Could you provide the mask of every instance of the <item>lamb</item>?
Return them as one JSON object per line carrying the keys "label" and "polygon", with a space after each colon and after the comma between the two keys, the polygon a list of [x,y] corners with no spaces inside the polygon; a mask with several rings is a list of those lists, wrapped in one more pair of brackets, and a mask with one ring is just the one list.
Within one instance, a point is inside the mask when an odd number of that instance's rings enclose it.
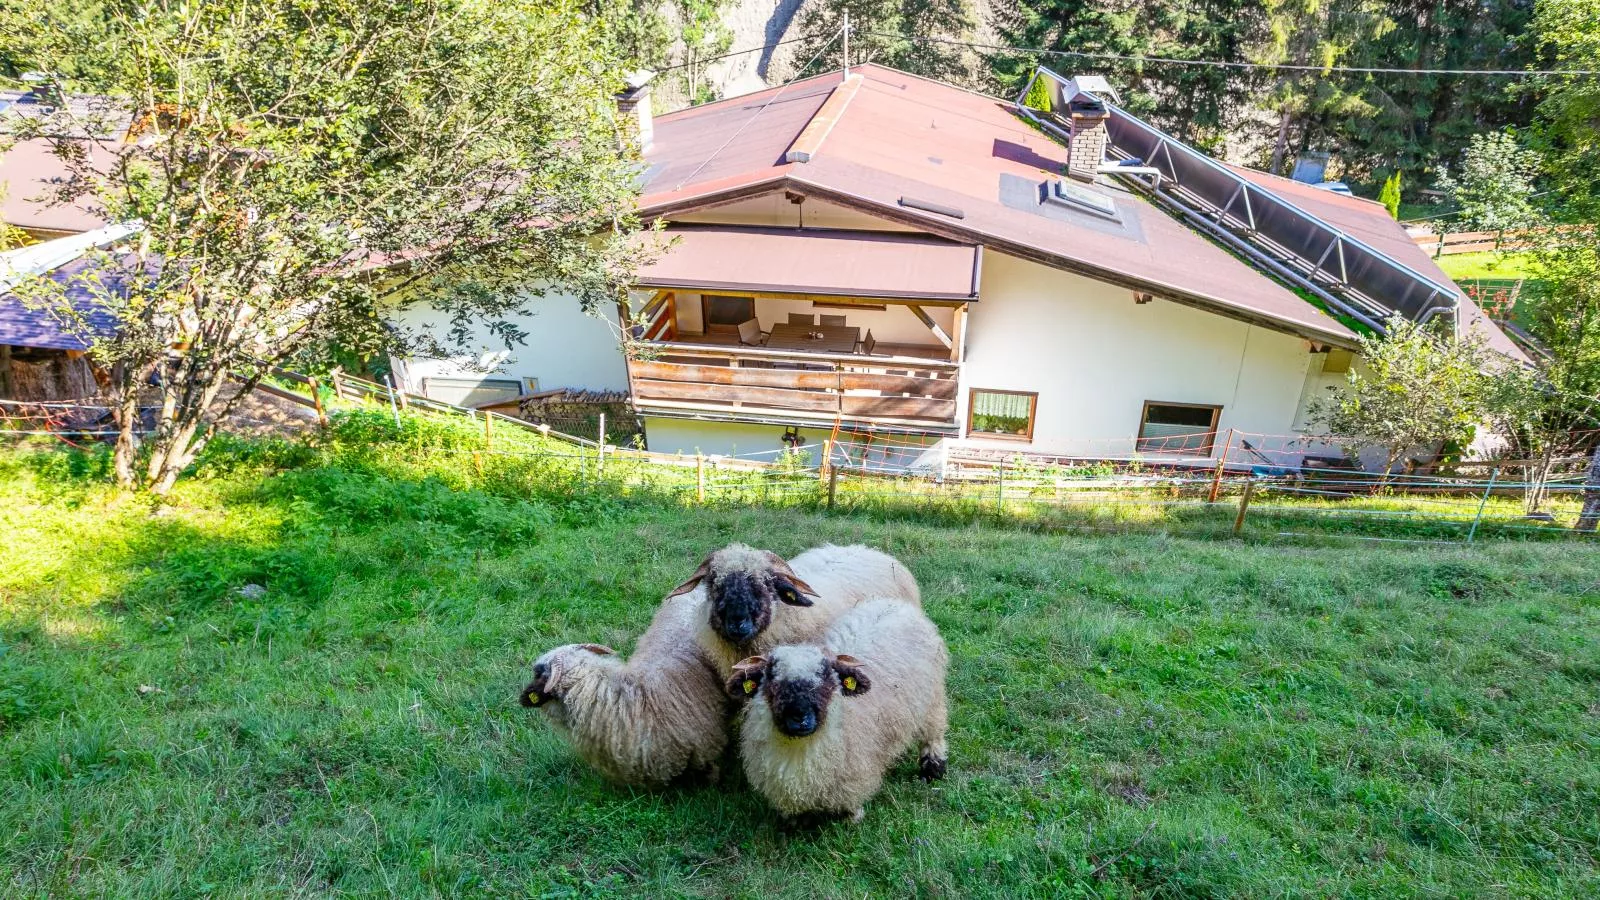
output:
{"label": "lamb", "polygon": [[862,545],[846,546],[825,545],[806,551],[787,563],[776,554],[736,543],[709,554],[692,575],[668,595],[679,596],[703,586],[707,607],[695,635],[704,655],[726,676],[736,661],[778,645],[816,641],[840,614],[869,598],[892,599],[920,609],[920,590],[912,573],[894,557]]}
{"label": "lamb", "polygon": [[885,771],[913,742],[919,745],[921,778],[929,781],[943,777],[947,764],[947,711],[944,684],[949,655],[935,625],[916,607],[896,600],[871,600],[842,615],[826,633],[822,644],[782,645],[736,664],[725,688],[733,698],[750,702],[740,729],[740,753],[749,783],[786,817],[809,813],[847,814],[856,823],[864,817],[864,804],[879,790]]}
{"label": "lamb", "polygon": [[700,774],[713,781],[719,776],[718,761],[728,741],[727,715],[729,703],[723,691],[722,674],[701,656],[694,637],[706,603],[702,591],[666,599],[626,663],[608,647],[595,644],[570,644],[550,650],[535,662],[533,680],[522,691],[521,704],[542,709],[555,727],[569,740],[580,758],[614,781],[662,786],[681,776]]}

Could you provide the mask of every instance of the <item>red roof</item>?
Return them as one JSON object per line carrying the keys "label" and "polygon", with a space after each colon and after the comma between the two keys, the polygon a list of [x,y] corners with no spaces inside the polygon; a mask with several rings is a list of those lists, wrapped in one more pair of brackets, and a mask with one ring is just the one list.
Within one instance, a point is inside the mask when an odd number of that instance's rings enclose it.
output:
{"label": "red roof", "polygon": [[[1064,170],[1067,150],[1017,117],[1006,102],[871,64],[851,69],[863,82],[807,163],[787,163],[784,155],[842,79],[838,73],[658,117],[641,208],[645,216],[662,217],[785,188],[966,243],[980,243],[997,250],[1305,336],[1348,344],[1355,338],[1347,328],[1131,192],[1100,184],[1087,189],[1113,200],[1120,222],[1105,222],[1088,213],[1043,214],[1033,192]],[[930,205],[955,208],[961,219],[915,207]]]}
{"label": "red roof", "polygon": [[635,277],[638,284],[655,287],[683,287],[882,298],[977,299],[980,247],[918,234],[811,229],[678,224],[666,230],[663,236],[672,241],[670,251],[642,267]]}
{"label": "red roof", "polygon": [[[853,67],[863,80],[848,102],[829,104],[837,120],[804,162],[786,163],[784,155],[841,81],[839,72],[658,117],[641,208],[645,216],[663,218],[783,188],[962,242],[980,243],[1003,252],[1316,339],[1352,345],[1354,333],[1283,286],[1135,194],[1121,188],[1097,184],[1083,188],[1113,202],[1121,222],[1109,223],[1082,211],[1040,214],[1049,205],[1021,195],[1059,177],[1067,160],[1066,148],[1017,117],[1010,103],[879,66]],[[1451,283],[1379,205],[1248,170],[1240,172],[1445,287]],[[1461,317],[1497,350],[1522,357],[1509,340],[1464,297]],[[958,209],[960,218],[918,208],[931,205]]]}

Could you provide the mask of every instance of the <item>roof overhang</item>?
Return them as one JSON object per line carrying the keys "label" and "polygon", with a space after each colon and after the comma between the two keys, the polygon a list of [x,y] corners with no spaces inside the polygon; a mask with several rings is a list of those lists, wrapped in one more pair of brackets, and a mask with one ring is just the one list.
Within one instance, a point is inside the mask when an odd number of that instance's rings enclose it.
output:
{"label": "roof overhang", "polygon": [[928,235],[854,230],[675,224],[658,233],[649,233],[664,249],[655,260],[639,268],[635,280],[639,286],[713,291],[796,294],[884,299],[966,301],[977,300],[981,266],[981,246]]}
{"label": "roof overhang", "polygon": [[[993,250],[1067,272],[1154,295],[1170,301],[1270,329],[1348,349],[1358,349],[1361,343],[1355,334],[1332,317],[1318,317],[1326,322],[1279,319],[1247,308],[1228,299],[1202,294],[1131,272],[1116,270],[1039,246],[994,235],[940,215],[889,204],[789,174],[762,182],[708,190],[694,195],[658,195],[641,204],[640,215],[648,221],[709,210],[778,191],[791,190],[961,244],[978,244]],[[666,230],[670,234],[690,226],[675,224]]]}

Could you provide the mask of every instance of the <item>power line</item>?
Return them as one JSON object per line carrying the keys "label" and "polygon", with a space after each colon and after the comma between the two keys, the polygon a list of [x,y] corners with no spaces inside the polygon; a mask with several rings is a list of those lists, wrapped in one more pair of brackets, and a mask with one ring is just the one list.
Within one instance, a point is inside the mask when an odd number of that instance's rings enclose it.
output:
{"label": "power line", "polygon": [[772,49],[789,44],[812,39],[812,36],[803,35],[759,46],[733,51],[710,57],[666,66],[656,70],[657,73],[667,72],[693,65],[701,65],[745,54]]}
{"label": "power line", "polygon": [[1142,56],[1086,51],[1068,51],[1037,47],[1020,47],[923,36],[911,36],[858,30],[857,34],[902,41],[955,45],[981,50],[1120,61],[1136,63],[1149,63],[1249,70],[1313,72],[1323,74],[1362,74],[1521,77],[1548,76],[1600,76],[1600,70],[1585,69],[1551,70],[1424,69],[1306,65],[1285,63],[1259,63]]}

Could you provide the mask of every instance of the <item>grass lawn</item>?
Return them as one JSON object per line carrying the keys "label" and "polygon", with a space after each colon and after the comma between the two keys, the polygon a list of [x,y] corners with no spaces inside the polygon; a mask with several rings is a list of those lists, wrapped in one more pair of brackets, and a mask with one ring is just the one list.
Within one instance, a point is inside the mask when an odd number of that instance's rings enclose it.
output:
{"label": "grass lawn", "polygon": [[[243,452],[207,468],[163,507],[101,487],[102,459],[57,453],[0,456],[0,781],[0,891],[7,895],[425,895],[857,897],[861,896],[1442,895],[1570,896],[1600,893],[1600,555],[1585,545],[1501,542],[1455,547],[1186,540],[1161,534],[1069,537],[777,509],[691,508],[605,496],[509,500],[371,467]],[[951,777],[929,789],[907,755],[861,824],[788,831],[736,775],[721,787],[649,792],[609,785],[581,766],[544,723],[514,700],[538,652],[579,639],[628,648],[660,597],[710,549],[734,539],[791,554],[822,541],[866,541],[899,555],[914,571],[951,649]]]}
{"label": "grass lawn", "polygon": [[1478,252],[1440,256],[1436,261],[1451,278],[1459,282],[1478,279],[1497,280],[1510,280],[1532,277],[1530,255],[1525,253]]}

